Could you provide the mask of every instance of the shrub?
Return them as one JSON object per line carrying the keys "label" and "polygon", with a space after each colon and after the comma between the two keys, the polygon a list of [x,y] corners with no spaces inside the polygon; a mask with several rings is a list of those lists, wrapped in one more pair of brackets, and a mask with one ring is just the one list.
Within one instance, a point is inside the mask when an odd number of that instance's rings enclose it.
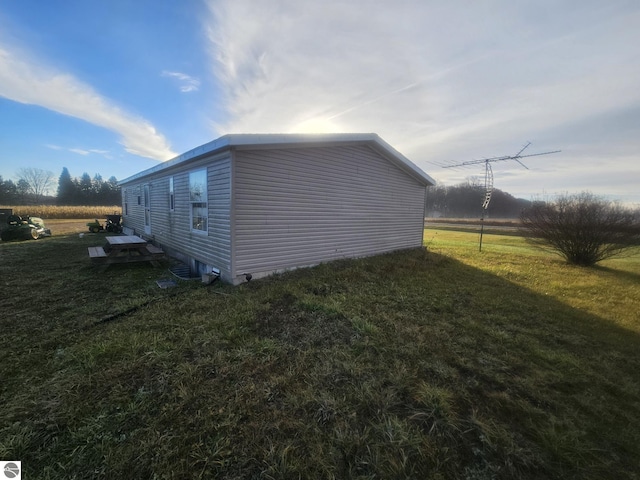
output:
{"label": "shrub", "polygon": [[532,242],[549,249],[562,256],[570,263],[585,266],[591,266],[602,260],[623,254],[640,243],[640,217],[637,212],[588,192],[577,194],[560,196],[554,203],[537,202],[522,212],[521,217],[523,228],[527,231]]}

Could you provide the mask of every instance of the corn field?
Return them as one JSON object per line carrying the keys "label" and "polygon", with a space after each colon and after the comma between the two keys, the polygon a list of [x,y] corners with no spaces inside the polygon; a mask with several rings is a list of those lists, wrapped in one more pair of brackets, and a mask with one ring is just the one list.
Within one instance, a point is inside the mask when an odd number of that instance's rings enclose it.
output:
{"label": "corn field", "polygon": [[14,215],[39,217],[45,219],[75,219],[102,218],[108,214],[122,214],[121,206],[117,205],[109,206],[66,206],[44,205],[0,205],[0,208],[11,208]]}

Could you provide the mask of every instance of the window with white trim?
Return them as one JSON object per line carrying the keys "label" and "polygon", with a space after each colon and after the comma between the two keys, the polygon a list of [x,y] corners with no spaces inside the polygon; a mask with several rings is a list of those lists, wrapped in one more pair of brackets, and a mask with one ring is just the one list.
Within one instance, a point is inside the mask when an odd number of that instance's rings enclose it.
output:
{"label": "window with white trim", "polygon": [[191,209],[191,230],[206,232],[208,227],[207,222],[208,218],[207,197],[207,169],[190,172],[189,177],[189,186]]}

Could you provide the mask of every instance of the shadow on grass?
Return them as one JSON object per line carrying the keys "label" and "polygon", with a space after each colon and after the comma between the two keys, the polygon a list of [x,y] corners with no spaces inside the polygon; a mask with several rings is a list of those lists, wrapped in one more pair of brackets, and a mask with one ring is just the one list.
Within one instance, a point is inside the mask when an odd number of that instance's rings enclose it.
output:
{"label": "shadow on grass", "polygon": [[599,271],[605,272],[625,279],[628,281],[638,283],[636,284],[640,285],[640,273],[637,273],[606,266],[598,265],[591,267]]}
{"label": "shadow on grass", "polygon": [[[0,321],[5,334],[0,341],[3,409],[0,413],[0,457],[21,459],[29,478],[86,477],[257,478],[634,478],[640,453],[639,335],[451,258],[419,249],[358,260],[338,261],[230,288],[185,288],[179,298],[163,298],[116,321],[89,330],[76,328],[93,321],[94,314],[164,295],[154,282],[166,272],[149,266],[125,266],[98,274],[87,264],[86,247],[96,242],[76,238],[0,247],[2,279],[13,286],[13,295],[1,299],[3,310],[17,313]],[[44,296],[36,311],[22,299],[32,296],[34,281]],[[37,277],[28,279],[21,272],[26,261],[44,266]]]}

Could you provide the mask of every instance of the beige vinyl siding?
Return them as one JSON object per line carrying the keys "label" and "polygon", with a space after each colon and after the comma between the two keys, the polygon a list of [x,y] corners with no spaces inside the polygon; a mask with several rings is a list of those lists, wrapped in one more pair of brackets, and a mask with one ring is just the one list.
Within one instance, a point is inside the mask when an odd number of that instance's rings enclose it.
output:
{"label": "beige vinyl siding", "polygon": [[[230,175],[231,161],[228,153],[223,157],[207,158],[194,162],[187,167],[152,175],[145,179],[138,179],[136,183],[123,185],[123,189],[142,192],[144,183],[150,183],[151,207],[151,238],[155,244],[197,260],[202,263],[221,269],[224,278],[230,278],[231,267],[230,240],[230,223],[231,179]],[[200,169],[207,169],[208,217],[208,232],[191,231],[190,222],[189,172]],[[144,205],[137,206],[137,193],[133,200],[129,197],[130,216],[125,217],[125,226],[132,228],[141,236],[144,232]],[[169,180],[173,176],[175,206],[172,212],[169,207]]]}
{"label": "beige vinyl siding", "polygon": [[363,256],[422,245],[424,185],[366,145],[343,146],[321,148],[289,148],[254,150],[237,150],[236,155],[234,193],[234,254],[236,259],[234,269],[236,276],[246,272],[257,274],[314,264],[339,258]]}
{"label": "beige vinyl siding", "polygon": [[231,205],[231,159],[228,157],[208,167],[208,198],[209,222],[208,236],[210,242],[210,256],[206,262],[210,265],[223,269],[227,273],[231,273],[231,217],[230,213]]}
{"label": "beige vinyl siding", "polygon": [[[144,212],[143,193],[142,182],[125,186],[122,190],[123,194],[123,202],[128,203],[128,214],[123,216],[123,225],[139,233],[144,233]],[[138,198],[140,198],[140,204],[138,204]]]}

